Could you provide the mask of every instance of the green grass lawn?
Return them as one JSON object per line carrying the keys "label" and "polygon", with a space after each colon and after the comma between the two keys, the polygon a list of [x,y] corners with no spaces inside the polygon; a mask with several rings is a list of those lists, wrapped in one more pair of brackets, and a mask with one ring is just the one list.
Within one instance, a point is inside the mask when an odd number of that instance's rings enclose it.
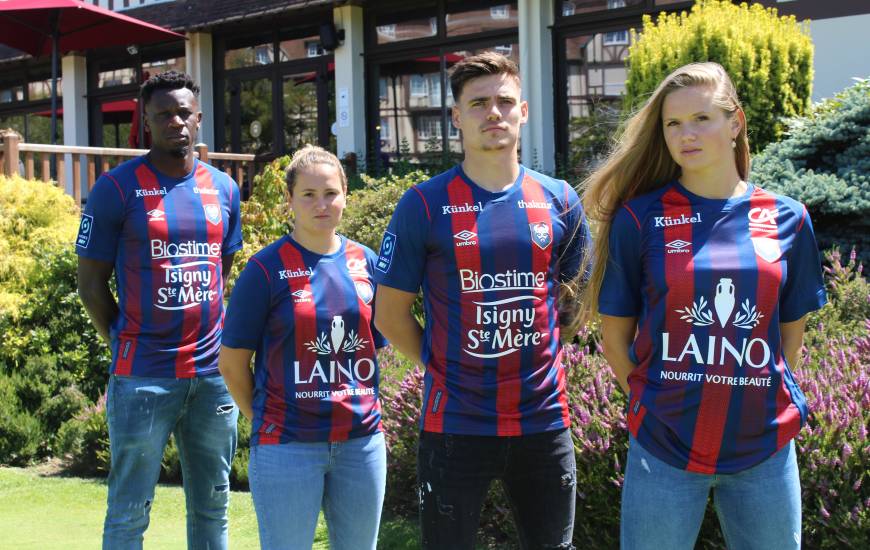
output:
{"label": "green grass lawn", "polygon": [[[4,548],[29,549],[62,548],[66,550],[100,548],[101,537],[107,490],[104,480],[40,475],[36,469],[0,468],[0,531]],[[145,535],[145,547],[149,549],[186,549],[184,498],[181,487],[160,485],[157,489],[151,513],[150,525]],[[259,549],[256,519],[250,494],[245,492],[233,492],[230,501],[230,547],[234,549]],[[379,549],[402,550],[417,547],[417,526],[402,520],[382,521]],[[315,538],[314,549],[329,549],[326,527],[321,515]]]}

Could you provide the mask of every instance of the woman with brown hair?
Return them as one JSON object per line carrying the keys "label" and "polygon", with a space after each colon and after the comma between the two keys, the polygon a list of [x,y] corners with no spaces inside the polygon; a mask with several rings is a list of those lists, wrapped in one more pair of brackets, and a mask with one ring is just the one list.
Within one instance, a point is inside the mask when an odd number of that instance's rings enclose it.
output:
{"label": "woman with brown hair", "polygon": [[[294,230],[252,256],[236,283],[226,315],[219,366],[229,390],[242,413],[252,422],[249,475],[262,549],[310,549],[321,508],[327,522],[331,549],[375,549],[386,480],[386,451],[380,420],[379,373],[376,350],[387,343],[373,326],[373,300],[375,288],[372,275],[375,257],[371,249],[335,233],[346,204],[347,182],[343,168],[334,154],[310,144],[295,153],[286,173],[288,198],[294,217]],[[255,354],[253,374],[248,365]]]}
{"label": "woman with brown hair", "polygon": [[622,500],[622,548],[693,548],[711,489],[720,523],[729,548],[799,548],[802,505],[793,439],[805,421],[808,407],[790,369],[799,364],[806,314],[826,303],[818,253],[807,208],[792,199],[770,193],[748,181],[750,160],[745,116],[731,80],[720,65],[711,62],[686,65],[671,73],[629,121],[608,160],[588,179],[583,202],[587,215],[599,225],[595,261],[584,301],[587,317],[594,311],[601,313],[604,353],[629,401],[627,420],[630,438]]}

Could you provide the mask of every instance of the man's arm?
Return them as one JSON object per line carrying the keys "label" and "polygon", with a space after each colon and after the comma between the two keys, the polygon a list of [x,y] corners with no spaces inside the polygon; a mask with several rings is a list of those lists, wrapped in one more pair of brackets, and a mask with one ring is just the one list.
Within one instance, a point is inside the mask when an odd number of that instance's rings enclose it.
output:
{"label": "man's arm", "polygon": [[377,288],[375,307],[375,325],[384,337],[400,352],[422,368],[426,367],[421,363],[423,330],[417,320],[412,313],[412,306],[416,298],[416,293],[407,292],[380,284]]}
{"label": "man's arm", "polygon": [[780,323],[780,327],[782,352],[790,368],[793,370],[799,367],[803,359],[800,352],[803,344],[804,335],[807,316],[805,315],[798,320],[790,322]]}
{"label": "man's arm", "polygon": [[106,342],[110,343],[109,327],[119,313],[119,307],[109,288],[109,280],[112,274],[114,267],[112,263],[80,257],[78,258],[77,285],[80,298],[93,324],[100,335]]}
{"label": "man's arm", "polygon": [[234,257],[235,253],[223,255],[221,259],[222,263],[222,279],[223,287],[225,288],[228,282],[228,279],[231,272],[232,266],[234,261]]}
{"label": "man's arm", "polygon": [[603,346],[604,354],[613,371],[618,383],[627,396],[629,392],[628,377],[636,366],[631,360],[629,354],[629,348],[634,340],[637,328],[637,317],[622,317],[607,315],[601,315]]}
{"label": "man's arm", "polygon": [[220,351],[218,367],[220,372],[223,377],[229,392],[243,415],[250,421],[253,417],[252,403],[253,393],[253,378],[250,363],[255,350],[222,346]]}

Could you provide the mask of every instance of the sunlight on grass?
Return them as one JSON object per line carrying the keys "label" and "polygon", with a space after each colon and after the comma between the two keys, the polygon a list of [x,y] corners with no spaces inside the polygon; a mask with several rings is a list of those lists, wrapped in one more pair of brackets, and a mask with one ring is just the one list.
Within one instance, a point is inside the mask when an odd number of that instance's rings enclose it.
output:
{"label": "sunlight on grass", "polygon": [[[66,477],[43,477],[31,469],[0,468],[0,531],[4,548],[29,549],[62,548],[67,550],[100,548],[107,490],[104,480]],[[160,485],[157,489],[152,509],[150,525],[145,534],[145,547],[149,549],[186,549],[186,533],[184,509],[184,496],[181,487]],[[233,492],[230,501],[230,546],[233,550],[259,549],[256,519],[250,494],[245,492]],[[320,517],[314,547],[320,550],[328,549],[326,526]]]}

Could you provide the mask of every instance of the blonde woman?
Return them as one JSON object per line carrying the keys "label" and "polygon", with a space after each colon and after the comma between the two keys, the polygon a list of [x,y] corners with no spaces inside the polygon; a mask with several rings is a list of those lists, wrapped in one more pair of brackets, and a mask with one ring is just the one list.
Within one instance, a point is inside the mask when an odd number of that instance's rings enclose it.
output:
{"label": "blonde woman", "polygon": [[[226,314],[219,367],[241,412],[252,421],[249,478],[259,526],[262,549],[300,549],[312,546],[319,511],[323,508],[332,549],[375,549],[385,485],[385,442],[380,428],[379,375],[375,350],[386,343],[372,325],[374,288],[372,273],[375,256],[370,249],[335,233],[346,203],[347,181],[337,157],[318,147],[306,146],[293,156],[286,177],[295,229],[253,256],[238,279]],[[248,366],[255,354],[253,375]]]}
{"label": "blonde woman", "polygon": [[628,421],[630,440],[622,499],[621,539],[623,549],[693,549],[711,489],[728,548],[799,548],[801,529],[800,489],[793,439],[807,418],[807,404],[790,370],[799,363],[806,315],[826,302],[816,244],[809,215],[802,204],[747,182],[750,162],[745,116],[730,78],[718,63],[700,63],[683,66],[669,75],[630,121],[606,163],[588,180],[583,203],[590,218],[598,221],[599,237],[585,307],[601,313],[604,351],[621,387],[629,394]]}

